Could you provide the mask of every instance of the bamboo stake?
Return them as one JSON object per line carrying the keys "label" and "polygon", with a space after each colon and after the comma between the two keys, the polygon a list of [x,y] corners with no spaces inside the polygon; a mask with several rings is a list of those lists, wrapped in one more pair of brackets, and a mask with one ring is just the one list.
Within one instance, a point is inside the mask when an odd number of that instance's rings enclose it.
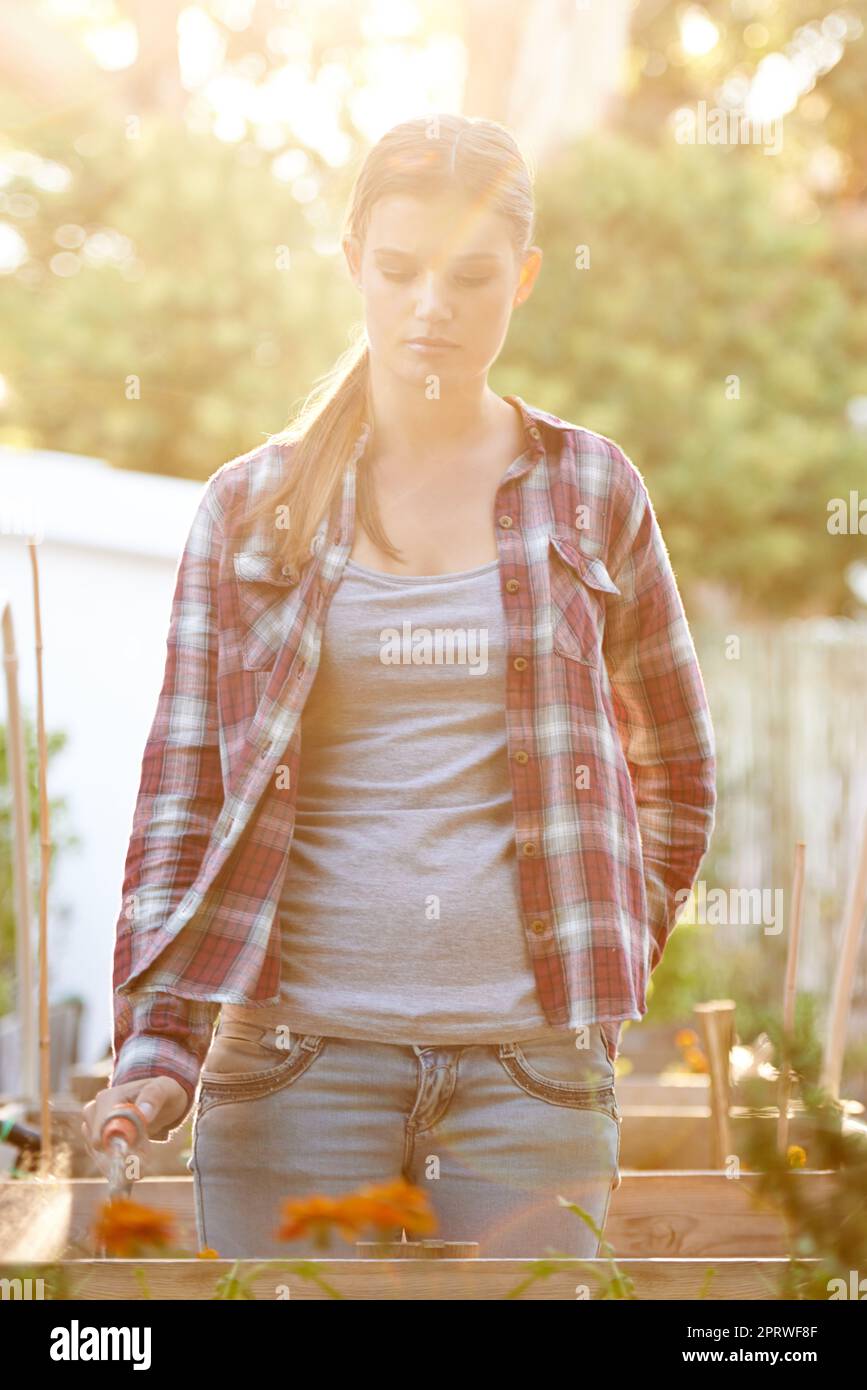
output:
{"label": "bamboo stake", "polygon": [[845,1043],[855,968],[863,930],[865,907],[867,900],[867,816],[865,816],[862,832],[860,852],[849,896],[834,988],[820,1084],[835,1098],[839,1099]]}
{"label": "bamboo stake", "polygon": [[694,1006],[694,1010],[700,1017],[707,1047],[710,1075],[714,1167],[723,1168],[730,1153],[729,1109],[730,1105],[730,1058],[733,1036],[735,1000],[713,1000]]}
{"label": "bamboo stake", "polygon": [[47,924],[48,885],[51,850],[47,788],[47,755],[45,735],[41,616],[37,546],[33,540],[28,540],[33,581],[37,696],[38,767],[40,840],[39,945],[39,1037],[40,1059],[40,1106],[42,1139],[41,1162],[44,1173],[50,1170],[53,1157],[50,1102],[50,1024],[48,1002],[48,957]]}
{"label": "bamboo stake", "polygon": [[784,988],[783,1015],[783,1039],[778,1081],[778,1116],[777,1141],[779,1154],[785,1155],[788,1141],[789,1119],[788,1111],[792,1077],[791,1064],[791,1042],[794,1033],[795,1021],[798,964],[803,904],[803,891],[805,868],[805,842],[797,841],[795,846],[786,970]]}
{"label": "bamboo stake", "polygon": [[5,593],[0,595],[7,708],[7,741],[14,841],[13,866],[13,888],[16,943],[16,976],[15,1005],[19,1036],[19,1090],[15,1100],[28,1110],[35,1105],[37,1097],[36,1056],[34,1020],[33,943],[33,913],[29,865],[30,809],[28,765],[19,690],[19,665],[11,600]]}

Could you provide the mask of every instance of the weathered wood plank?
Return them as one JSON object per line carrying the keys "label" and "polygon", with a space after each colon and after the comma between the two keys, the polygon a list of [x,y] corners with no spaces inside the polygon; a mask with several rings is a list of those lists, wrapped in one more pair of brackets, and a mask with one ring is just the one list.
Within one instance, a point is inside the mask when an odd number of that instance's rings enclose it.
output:
{"label": "weathered wood plank", "polygon": [[[775,1209],[757,1202],[758,1174],[746,1173],[733,1180],[716,1171],[642,1172],[622,1170],[622,1184],[612,1195],[605,1235],[620,1257],[783,1256],[787,1251],[784,1224]],[[6,1216],[1,1248],[6,1259],[81,1257],[92,1253],[90,1230],[96,1210],[106,1198],[107,1188],[103,1179],[76,1179],[54,1184],[0,1182],[0,1217]],[[194,1208],[193,1178],[144,1178],[134,1186],[134,1199],[173,1213],[179,1244],[194,1251],[197,1247]],[[833,1172],[793,1170],[789,1180],[806,1186],[811,1204],[822,1205],[837,1179]]]}
{"label": "weathered wood plank", "polygon": [[[250,1276],[250,1286],[256,1300],[324,1300],[331,1296],[326,1289],[290,1269],[292,1261],[223,1261],[194,1259],[174,1261],[71,1261],[60,1264],[68,1298],[79,1300],[137,1300],[144,1296],[135,1269],[142,1271],[148,1294],[155,1300],[212,1300],[217,1279],[234,1269],[237,1276]],[[346,1299],[402,1301],[407,1300],[502,1300],[530,1276],[537,1262],[530,1260],[327,1260],[318,1261],[321,1278]],[[619,1261],[619,1270],[633,1280],[637,1297],[644,1300],[737,1300],[778,1301],[776,1291],[787,1261],[780,1259],[691,1259],[639,1260]],[[520,1296],[526,1301],[566,1301],[601,1297],[613,1271],[609,1262],[563,1260],[552,1261],[556,1272],[530,1285]],[[51,1278],[51,1266],[1,1264],[0,1280],[23,1276]]]}
{"label": "weathered wood plank", "polygon": [[616,1082],[616,1093],[621,1110],[625,1113],[633,1107],[676,1107],[689,1106],[709,1107],[709,1077],[702,1074],[685,1074],[674,1079],[659,1079],[646,1075],[633,1075],[618,1078]]}

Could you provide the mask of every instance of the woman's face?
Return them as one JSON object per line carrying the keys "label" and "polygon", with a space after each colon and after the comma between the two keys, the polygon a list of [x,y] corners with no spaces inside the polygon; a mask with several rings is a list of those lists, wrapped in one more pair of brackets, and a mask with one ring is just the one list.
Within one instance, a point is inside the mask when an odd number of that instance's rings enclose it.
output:
{"label": "woman's face", "polygon": [[[457,194],[424,199],[408,195],[390,195],[374,203],[364,246],[350,236],[343,243],[352,278],[362,293],[370,353],[378,363],[408,381],[484,376],[498,355],[507,333],[513,307],[527,298],[540,268],[543,252],[533,246],[520,262],[510,240],[506,219],[498,213],[475,209]],[[446,340],[444,345],[412,342],[421,338]]]}

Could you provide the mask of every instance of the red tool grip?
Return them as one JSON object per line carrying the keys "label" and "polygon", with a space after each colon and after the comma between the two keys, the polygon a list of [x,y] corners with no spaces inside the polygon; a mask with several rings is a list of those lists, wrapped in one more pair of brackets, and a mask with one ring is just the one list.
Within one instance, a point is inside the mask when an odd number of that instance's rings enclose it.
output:
{"label": "red tool grip", "polygon": [[104,1123],[101,1133],[101,1143],[104,1148],[116,1137],[123,1140],[132,1148],[143,1138],[147,1137],[148,1119],[134,1103],[127,1103],[114,1109]]}

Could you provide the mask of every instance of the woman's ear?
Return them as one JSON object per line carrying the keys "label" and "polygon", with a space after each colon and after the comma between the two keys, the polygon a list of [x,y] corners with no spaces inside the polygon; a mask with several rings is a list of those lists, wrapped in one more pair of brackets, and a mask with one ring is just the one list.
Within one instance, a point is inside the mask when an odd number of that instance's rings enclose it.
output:
{"label": "woman's ear", "polygon": [[521,268],[518,284],[513,301],[513,308],[525,302],[531,292],[540,269],[544,253],[541,248],[534,246],[527,251]]}

